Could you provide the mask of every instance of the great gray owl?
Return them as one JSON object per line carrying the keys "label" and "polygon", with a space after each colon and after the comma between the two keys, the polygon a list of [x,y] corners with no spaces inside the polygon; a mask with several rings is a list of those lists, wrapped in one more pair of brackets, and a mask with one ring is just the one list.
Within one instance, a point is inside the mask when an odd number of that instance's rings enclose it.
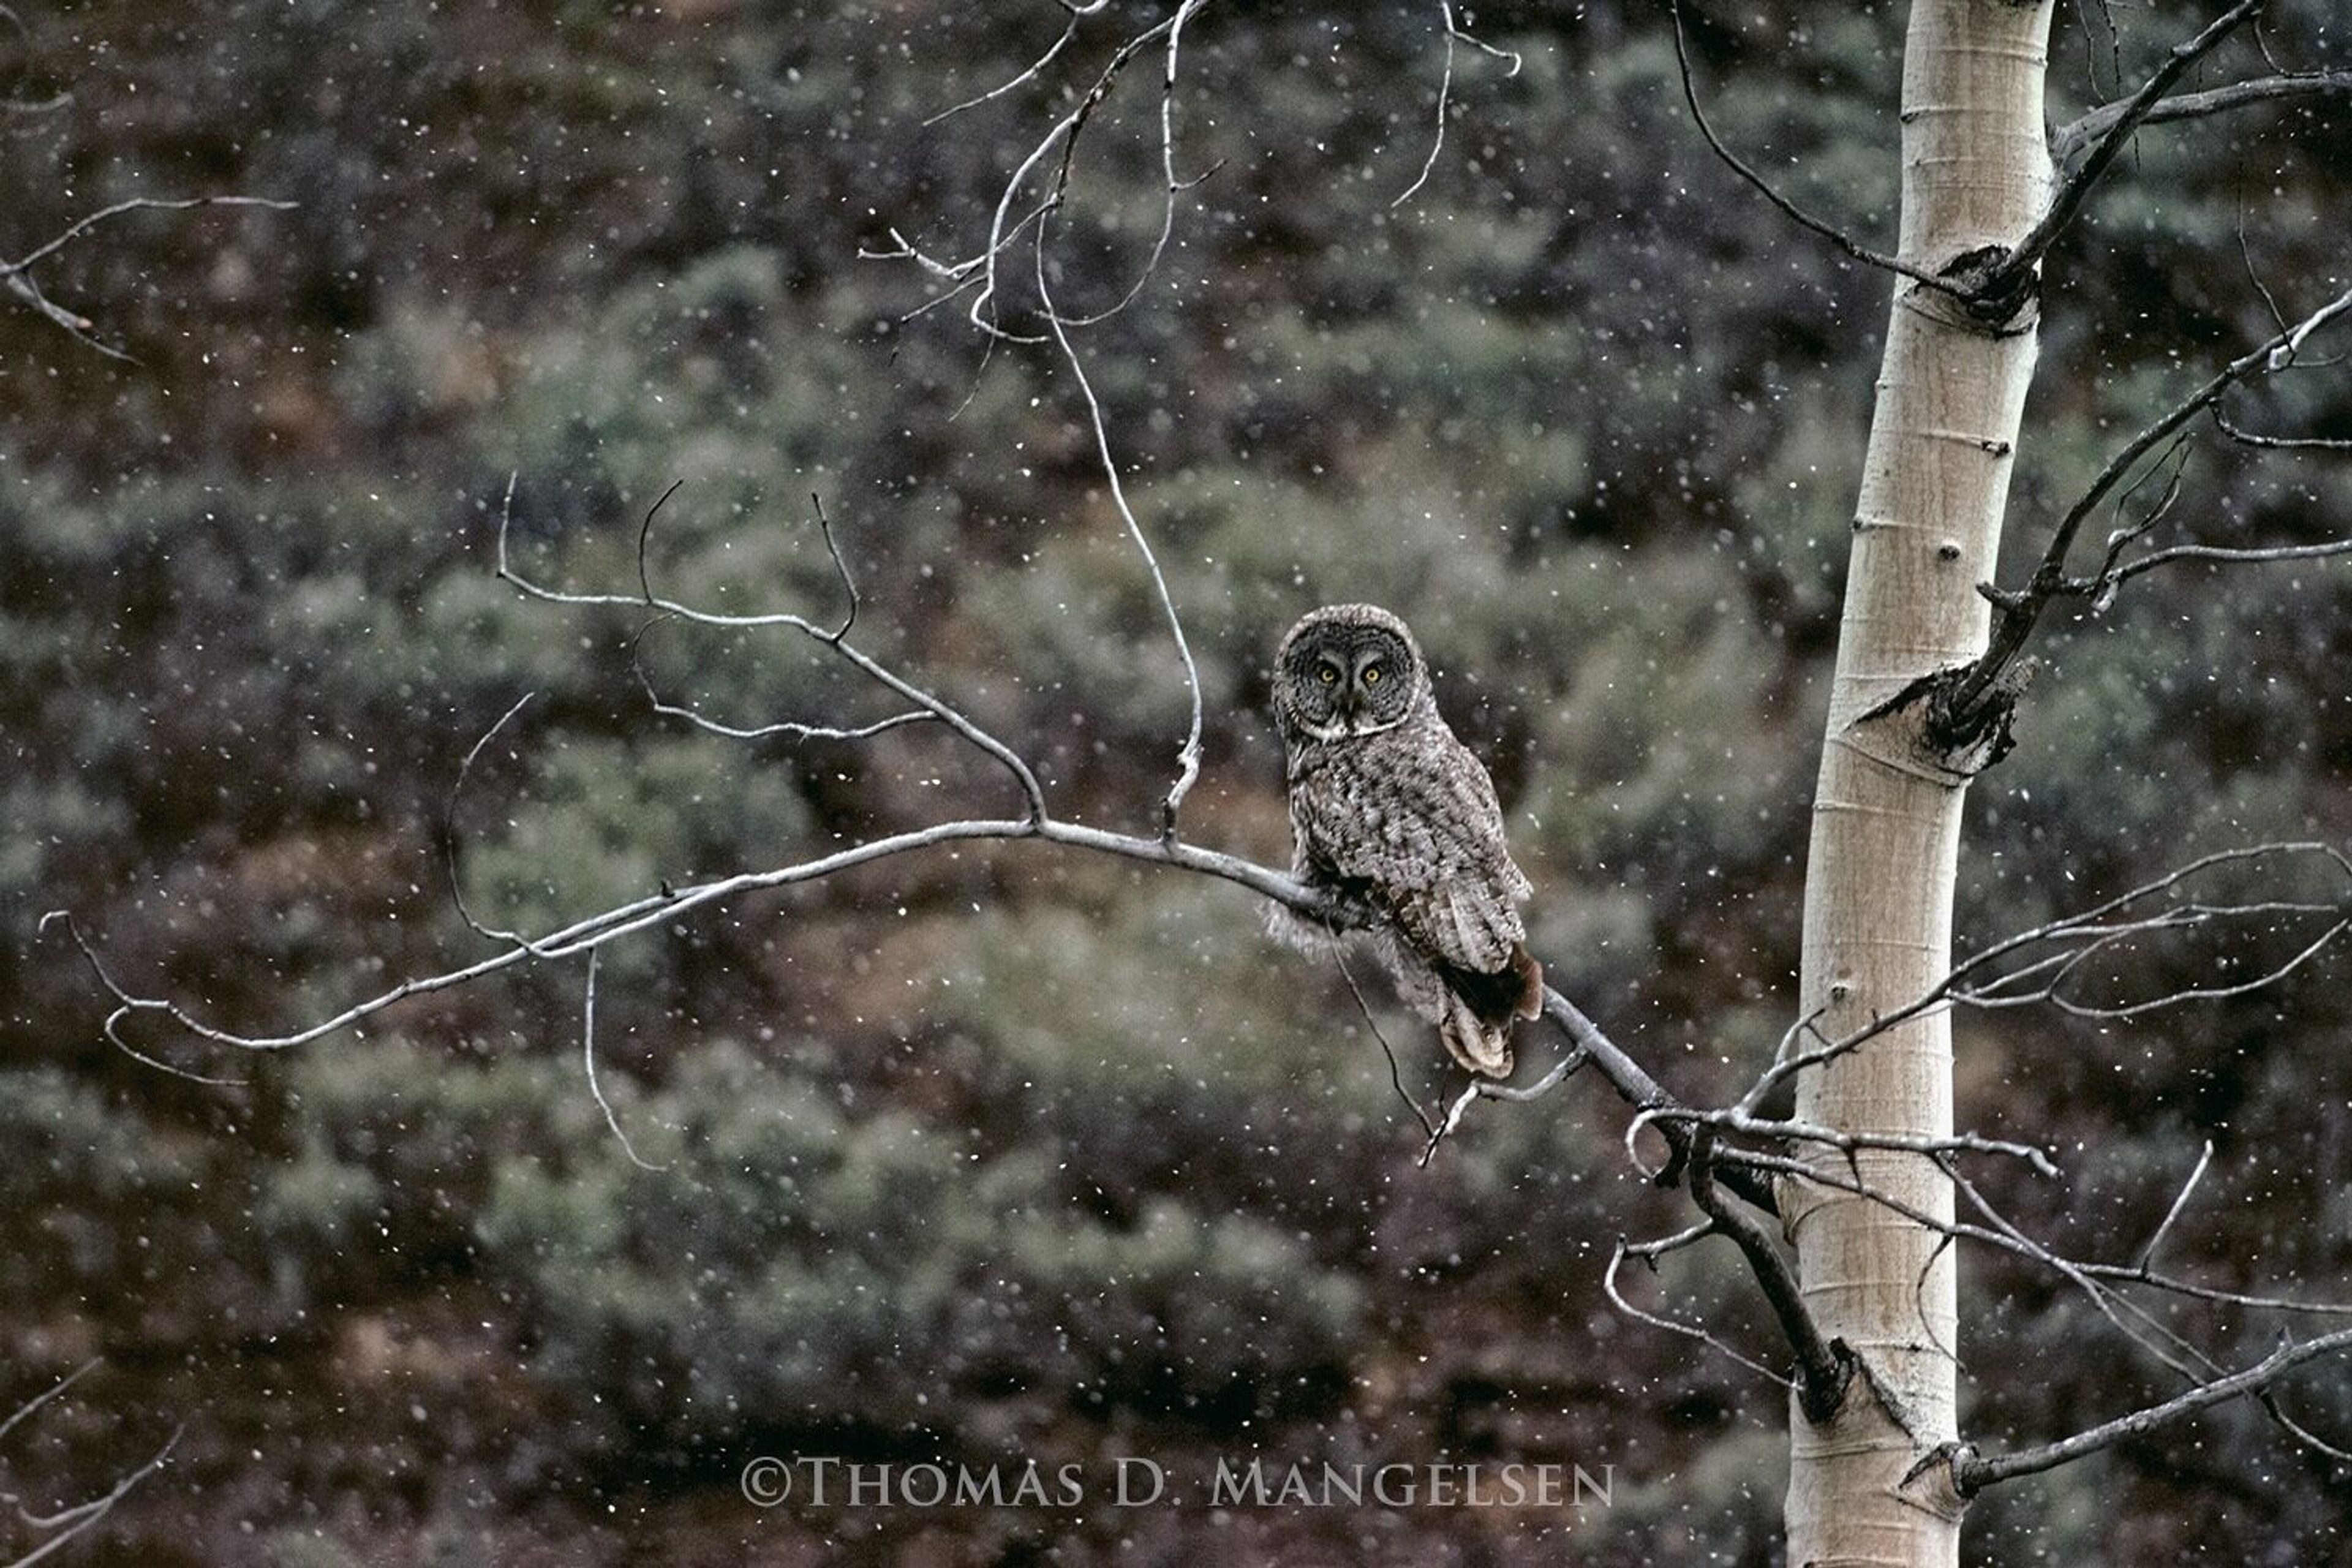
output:
{"label": "great gray owl", "polygon": [[[1294,875],[1360,909],[1407,1005],[1436,1027],[1453,1058],[1470,1072],[1507,1079],[1514,1063],[1508,1037],[1516,1019],[1538,1016],[1543,992],[1540,967],[1526,950],[1524,925],[1517,906],[1532,889],[1506,847],[1501,814],[1489,775],[1439,716],[1422,652],[1402,620],[1381,608],[1361,604],[1324,606],[1303,616],[1279,646],[1273,674],[1273,709],[1286,748],[1289,813],[1295,839]],[[1277,932],[1308,946],[1319,933],[1283,910]]]}

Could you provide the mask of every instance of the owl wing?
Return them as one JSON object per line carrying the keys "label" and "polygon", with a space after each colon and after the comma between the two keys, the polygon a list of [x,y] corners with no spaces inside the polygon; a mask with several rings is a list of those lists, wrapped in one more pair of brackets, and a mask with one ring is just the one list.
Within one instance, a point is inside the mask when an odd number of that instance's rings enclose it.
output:
{"label": "owl wing", "polygon": [[1526,932],[1516,904],[1532,890],[1505,846],[1500,809],[1489,776],[1473,755],[1440,723],[1418,755],[1381,760],[1393,765],[1312,771],[1294,783],[1291,805],[1302,871],[1369,897],[1416,948],[1443,963],[1479,974],[1512,967]]}

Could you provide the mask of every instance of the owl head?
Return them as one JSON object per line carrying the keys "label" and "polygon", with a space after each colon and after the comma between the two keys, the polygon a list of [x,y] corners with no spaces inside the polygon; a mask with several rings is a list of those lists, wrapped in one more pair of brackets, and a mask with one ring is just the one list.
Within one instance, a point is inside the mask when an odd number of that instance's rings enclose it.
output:
{"label": "owl head", "polygon": [[1272,685],[1273,709],[1286,742],[1294,743],[1302,739],[1327,742],[1377,733],[1404,723],[1429,697],[1429,682],[1421,651],[1404,623],[1391,613],[1369,604],[1327,605],[1307,614],[1286,634],[1276,655]]}

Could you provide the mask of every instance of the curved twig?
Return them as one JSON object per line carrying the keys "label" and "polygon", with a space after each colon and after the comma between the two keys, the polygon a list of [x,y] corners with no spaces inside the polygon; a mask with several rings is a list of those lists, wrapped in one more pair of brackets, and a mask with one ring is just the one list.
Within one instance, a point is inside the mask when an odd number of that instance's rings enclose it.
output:
{"label": "curved twig", "polygon": [[589,952],[583,994],[582,1035],[584,1074],[591,1094],[622,1150],[632,1163],[651,1173],[668,1170],[670,1165],[651,1163],[641,1156],[619,1123],[618,1118],[598,1079],[594,1045],[596,984],[601,951],[593,949]]}
{"label": "curved twig", "polygon": [[1181,621],[1158,559],[1127,497],[1100,403],[1062,318],[1052,307],[1045,267],[1045,227],[1041,225],[1036,249],[1036,285],[1052,333],[1084,398],[1095,436],[1097,454],[1114,503],[1149,574],[1170,635],[1181,663],[1189,704],[1188,731],[1178,754],[1178,772],[1161,803],[1161,836],[1166,841],[1175,841],[1180,806],[1199,775],[1203,728],[1203,703],[1198,669]]}
{"label": "curved twig", "polygon": [[1668,0],[1675,54],[1686,103],[1701,134],[1718,159],[1780,211],[1801,226],[1826,239],[1852,259],[1895,274],[1957,300],[1969,299],[1969,291],[1918,265],[1864,246],[1837,226],[1809,213],[1782,194],[1721,140],[1706,113],[1695,84],[1680,0]]}

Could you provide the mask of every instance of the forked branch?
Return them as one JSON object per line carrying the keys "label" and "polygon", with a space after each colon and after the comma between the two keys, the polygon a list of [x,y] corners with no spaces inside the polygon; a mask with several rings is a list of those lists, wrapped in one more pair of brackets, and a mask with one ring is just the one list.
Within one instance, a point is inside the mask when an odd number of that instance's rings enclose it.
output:
{"label": "forked branch", "polygon": [[[2352,310],[2352,289],[2347,290],[2231,363],[2134,437],[2111,458],[2082,497],[2060,519],[2031,578],[2021,590],[2009,591],[1985,585],[1979,590],[1996,605],[1989,647],[1978,659],[1938,679],[1931,723],[1936,733],[1948,736],[1969,731],[1988,721],[1987,700],[2022,654],[2042,615],[2053,600],[2068,596],[2097,598],[2128,577],[2170,562],[2189,559],[2254,561],[2295,558],[2289,554],[2258,552],[2221,552],[2211,545],[2180,547],[2163,560],[2110,558],[2100,573],[2085,578],[2068,574],[2067,561],[2084,525],[2137,469],[2141,462],[2242,383],[2288,366],[2309,337]],[[2349,542],[2320,551],[2330,555],[2352,549]]]}
{"label": "forked branch", "polygon": [[2042,218],[1985,276],[1978,291],[1986,300],[2014,297],[2053,243],[2071,226],[2093,189],[2138,127],[2145,122],[2179,79],[2263,9],[2265,0],[2241,0],[2193,37],[2169,50],[2164,62],[2129,99],[2111,107],[2113,112],[2099,128],[2086,135],[2084,149],[2065,171]]}
{"label": "forked branch", "polygon": [[0,260],[0,282],[17,300],[91,349],[110,358],[130,362],[131,355],[91,336],[98,324],[89,318],[58,305],[41,289],[31,270],[100,226],[126,215],[144,211],[182,211],[208,206],[250,206],[281,211],[293,209],[295,203],[238,195],[177,199],[135,198],[116,203],[82,216],[40,245],[13,260]]}
{"label": "forked branch", "polygon": [[[2255,106],[2302,98],[2328,97],[2352,98],[2352,71],[2330,70],[2316,72],[2271,75],[2206,90],[2160,99],[2141,108],[2137,124],[2145,127],[2204,119]],[[2052,137],[2052,155],[2062,179],[2071,179],[2095,148],[2113,145],[2115,131],[2140,100],[2135,98],[2102,105],[2058,130]]]}

